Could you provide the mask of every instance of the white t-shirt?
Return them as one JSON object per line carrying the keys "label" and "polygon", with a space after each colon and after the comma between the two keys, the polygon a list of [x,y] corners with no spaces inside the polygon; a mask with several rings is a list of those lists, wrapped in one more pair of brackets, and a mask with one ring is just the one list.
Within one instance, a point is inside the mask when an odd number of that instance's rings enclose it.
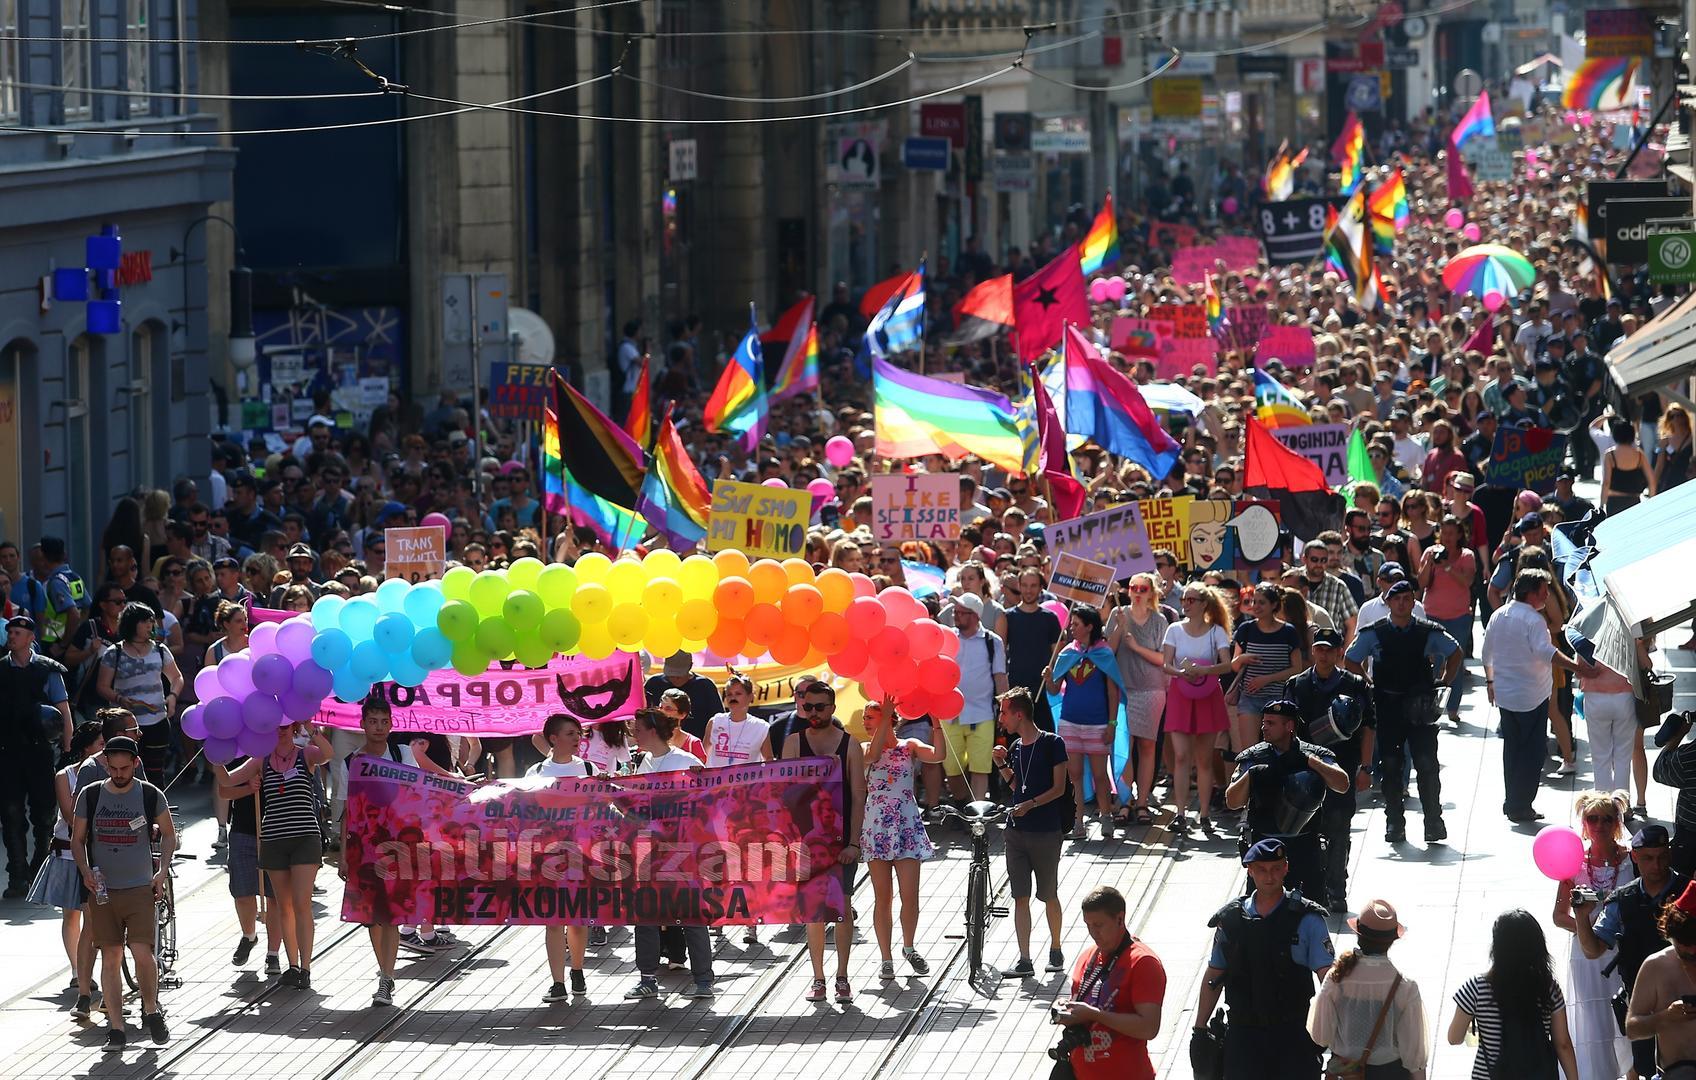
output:
{"label": "white t-shirt", "polygon": [[706,766],[716,768],[762,760],[761,747],[768,737],[769,723],[751,715],[741,721],[735,721],[727,712],[717,714],[710,719],[705,741],[708,755]]}
{"label": "white t-shirt", "polygon": [[1232,645],[1231,637],[1220,626],[1210,625],[1207,632],[1199,636],[1193,636],[1187,630],[1183,621],[1168,627],[1162,645],[1172,645],[1175,650],[1174,663],[1179,667],[1187,659],[1203,665],[1217,664],[1220,650],[1229,650]]}
{"label": "white t-shirt", "polygon": [[683,771],[704,765],[701,761],[693,755],[683,750],[672,748],[662,755],[647,755],[635,771],[639,774]]}
{"label": "white t-shirt", "polygon": [[582,743],[582,756],[594,765],[599,771],[611,774],[628,768],[631,758],[629,748],[624,745],[613,746],[591,732]]}
{"label": "white t-shirt", "polygon": [[557,763],[550,757],[530,767],[526,774],[530,776],[563,777],[586,777],[588,773],[584,759],[578,758],[566,763]]}

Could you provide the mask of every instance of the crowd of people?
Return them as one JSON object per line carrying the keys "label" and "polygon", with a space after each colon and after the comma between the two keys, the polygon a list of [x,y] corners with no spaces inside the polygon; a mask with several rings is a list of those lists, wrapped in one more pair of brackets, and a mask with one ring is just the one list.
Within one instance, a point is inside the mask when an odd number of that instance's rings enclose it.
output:
{"label": "crowd of people", "polygon": [[[147,951],[137,906],[159,874],[116,830],[132,819],[155,825],[166,864],[174,841],[160,789],[211,784],[241,936],[232,960],[250,964],[264,923],[266,971],[287,986],[311,989],[311,897],[325,852],[343,847],[348,758],[372,752],[433,772],[482,778],[662,772],[804,756],[838,756],[848,780],[840,817],[843,896],[866,865],[882,979],[909,972],[931,971],[916,943],[923,866],[943,834],[939,805],[994,798],[1012,805],[1003,847],[1018,950],[1007,979],[1071,972],[1072,991],[1056,1022],[1085,1032],[1066,1049],[1078,1077],[1153,1076],[1145,1045],[1159,1030],[1166,979],[1158,957],[1128,932],[1124,897],[1099,888],[1081,906],[1093,945],[1067,965],[1058,882],[1067,842],[1159,825],[1175,837],[1235,833],[1250,888],[1218,912],[1191,1044],[1198,1075],[1311,1077],[1357,1062],[1368,1077],[1424,1077],[1428,1064],[1426,1005],[1387,955],[1404,931],[1391,901],[1352,897],[1347,878],[1353,817],[1366,799],[1381,800],[1387,843],[1406,845],[1406,788],[1414,777],[1425,845],[1446,843],[1440,748],[1461,720],[1468,657],[1480,660],[1502,740],[1503,814],[1515,824],[1536,822],[1539,784],[1581,768],[1573,723],[1582,718],[1597,790],[1579,801],[1589,851],[1583,878],[1561,884],[1554,924],[1572,934],[1567,976],[1556,978],[1540,923],[1522,910],[1496,919],[1490,969],[1457,992],[1450,1042],[1477,1033],[1480,1079],[1514,1060],[1535,1077],[1556,1061],[1571,1080],[1650,1074],[1657,1037],[1663,1065],[1682,1056],[1682,986],[1696,951],[1695,802],[1675,837],[1646,818],[1649,767],[1627,677],[1562,632],[1577,600],[1551,552],[1551,530],[1654,498],[1689,478],[1692,430],[1686,405],[1670,394],[1607,406],[1601,354],[1669,302],[1642,281],[1607,284],[1573,235],[1584,181],[1611,177],[1621,159],[1598,122],[1516,158],[1513,180],[1478,183],[1467,214],[1537,265],[1537,285],[1498,309],[1446,289],[1439,273],[1463,242],[1444,222],[1447,169],[1418,146],[1400,155],[1411,220],[1380,267],[1386,302],[1365,305],[1318,265],[1262,265],[1219,276],[1221,300],[1315,332],[1312,367],[1263,366],[1317,423],[1345,422],[1363,435],[1376,477],[1351,483],[1335,527],[1281,542],[1266,561],[1224,567],[1160,546],[1152,569],[1116,581],[1103,604],[1054,612],[1046,529],[1056,516],[1045,482],[969,459],[878,460],[869,383],[855,373],[865,314],[841,285],[819,317],[823,390],[777,404],[755,448],[706,432],[699,319],[673,325],[655,383],[706,479],[833,483],[807,531],[807,561],[868,574],[879,589],[941,577],[924,602],[959,639],[960,717],[906,719],[885,701],[844,716],[829,677],[799,679],[792,710],[755,709],[751,682],[698,675],[688,653],[654,658],[646,705],[626,727],[555,717],[529,741],[398,733],[380,693],[364,703],[361,732],[285,727],[268,757],[212,767],[176,726],[200,668],[246,646],[254,607],[306,612],[318,597],[368,595],[384,579],[384,529],[443,514],[449,562],[483,570],[527,556],[569,563],[608,544],[591,528],[543,510],[535,445],[448,390],[428,411],[393,395],[362,430],[338,427],[326,397],[292,446],[217,439],[209,478],[123,499],[97,544],[97,566],[73,568],[62,537],[0,543],[8,660],[0,669],[0,807],[10,880],[5,894],[60,907],[82,1017],[102,988],[115,1047],[125,1045],[116,956]],[[1071,455],[1090,510],[1175,495],[1228,502],[1244,498],[1246,425],[1257,413],[1252,350],[1221,346],[1215,364],[1176,379],[1187,403],[1162,414],[1182,450],[1168,475],[1086,444]],[[1101,352],[1143,387],[1155,383],[1155,364],[1108,348],[1112,319],[1202,297],[1174,281],[1147,208],[1125,208],[1119,224],[1125,299],[1094,306]],[[963,515],[957,543],[877,541],[868,477],[901,468],[959,474]],[[931,367],[1019,396],[1017,360],[998,338],[947,347],[953,299],[1004,268],[974,246],[930,277]],[[1570,456],[1550,493],[1501,485],[1488,467],[1499,427],[1547,425],[1571,422]],[[661,963],[690,970],[690,997],[714,994],[714,944],[706,928],[635,928],[636,1000],[658,997]],[[811,1001],[851,1001],[852,919],[806,927]],[[547,928],[548,1002],[587,993],[586,958],[611,946],[607,926]],[[461,945],[445,926],[372,924],[379,1006],[392,1003],[399,950],[426,953]],[[1696,791],[1696,760],[1676,730],[1655,766],[1656,778]],[[149,1034],[166,1038],[156,987],[139,961]],[[1336,958],[1326,919],[1349,912],[1357,947]],[[823,443],[838,433],[854,442],[856,461],[829,465]],[[1085,225],[1069,221],[1040,246],[1063,252]],[[1573,492],[1600,469],[1600,508]],[[1032,899],[1042,902],[1047,936],[1033,943]],[[1030,255],[1013,250],[1004,267],[1026,273]]]}

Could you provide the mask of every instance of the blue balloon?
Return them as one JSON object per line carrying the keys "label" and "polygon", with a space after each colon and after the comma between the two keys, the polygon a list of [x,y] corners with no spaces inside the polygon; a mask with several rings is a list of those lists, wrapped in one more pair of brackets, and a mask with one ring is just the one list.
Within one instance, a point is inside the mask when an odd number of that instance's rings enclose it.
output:
{"label": "blue balloon", "polygon": [[340,614],[346,603],[345,598],[334,595],[325,595],[315,601],[311,610],[311,618],[314,629],[321,632],[337,627],[339,623]]}
{"label": "blue balloon", "polygon": [[444,601],[439,582],[427,581],[412,586],[405,598],[403,610],[406,615],[416,627],[434,627],[436,623],[436,616]]}
{"label": "blue balloon", "polygon": [[353,647],[347,669],[360,679],[368,683],[379,681],[385,677],[389,668],[389,655],[374,641],[363,641]]}
{"label": "blue balloon", "polygon": [[380,584],[375,593],[375,599],[381,613],[400,612],[404,610],[404,602],[410,588],[409,584],[401,578],[392,578]]}
{"label": "blue balloon", "polygon": [[373,629],[372,638],[386,653],[403,654],[408,650],[414,635],[413,623],[404,614],[394,612],[382,615]]}
{"label": "blue balloon", "polygon": [[323,669],[333,672],[343,668],[349,660],[354,643],[346,632],[338,628],[331,628],[320,631],[314,639],[311,646],[311,654],[313,662]]}
{"label": "blue balloon", "polygon": [[302,663],[295,668],[292,683],[293,692],[301,697],[320,702],[331,693],[333,688],[333,678],[331,670],[311,660]]}
{"label": "blue balloon", "polygon": [[412,660],[426,671],[434,671],[447,667],[451,661],[452,651],[452,643],[432,624],[417,632],[413,638],[410,649]]}
{"label": "blue balloon", "polygon": [[346,603],[340,614],[339,625],[354,643],[369,640],[373,629],[381,613],[375,601],[368,597],[358,597]]}
{"label": "blue balloon", "polygon": [[400,686],[415,687],[424,681],[428,673],[423,667],[414,662],[410,656],[405,654],[398,654],[389,656],[391,680]]}
{"label": "blue balloon", "polygon": [[334,675],[334,690],[335,696],[345,702],[356,703],[361,701],[370,693],[371,681],[361,679],[350,670],[344,669]]}

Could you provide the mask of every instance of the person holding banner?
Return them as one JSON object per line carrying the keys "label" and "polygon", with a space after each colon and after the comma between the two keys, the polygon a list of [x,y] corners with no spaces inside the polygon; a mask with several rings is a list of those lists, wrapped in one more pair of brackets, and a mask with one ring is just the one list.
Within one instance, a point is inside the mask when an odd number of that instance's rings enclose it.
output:
{"label": "person holding banner", "polygon": [[[347,888],[361,894],[373,915],[366,927],[378,969],[378,984],[371,1000],[374,1007],[392,1006],[400,936],[399,925],[380,919],[376,913],[387,910],[387,891],[376,862],[361,860],[347,853],[347,821],[344,813],[339,826],[339,849],[344,853],[338,860],[338,873]],[[372,691],[362,702],[360,720],[363,742],[342,761],[344,769],[350,766],[353,758],[365,755],[398,762],[400,755],[389,739],[392,728],[392,709],[381,689]],[[267,911],[267,936],[272,936],[274,906]],[[359,881],[350,881],[348,867],[358,865],[360,873]]]}
{"label": "person holding banner", "polygon": [[1093,783],[1103,840],[1112,839],[1114,826],[1109,764],[1123,686],[1114,652],[1105,644],[1101,615],[1096,609],[1082,606],[1073,611],[1069,625],[1071,642],[1061,651],[1044,679],[1049,693],[1062,693],[1061,712],[1057,730],[1068,750],[1067,765],[1076,801],[1076,819],[1070,838],[1081,839],[1086,835],[1083,774],[1087,766]]}
{"label": "person holding banner", "polygon": [[[550,1003],[568,1000],[571,994],[587,995],[584,967],[590,928],[584,925],[548,925],[544,931],[544,940],[551,980],[550,988],[543,996],[543,1001]],[[529,769],[526,775],[532,777],[583,777],[596,775],[596,767],[577,755],[585,737],[581,722],[569,714],[557,713],[547,717],[541,734],[549,749],[549,756]],[[570,991],[566,988],[564,967],[568,948],[570,960]]]}

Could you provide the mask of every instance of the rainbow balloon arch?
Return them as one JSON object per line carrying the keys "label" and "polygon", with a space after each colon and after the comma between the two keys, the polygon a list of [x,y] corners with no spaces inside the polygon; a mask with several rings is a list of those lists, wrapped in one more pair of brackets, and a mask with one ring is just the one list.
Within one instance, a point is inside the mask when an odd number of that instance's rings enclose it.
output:
{"label": "rainbow balloon arch", "polygon": [[777,663],[827,665],[836,675],[860,681],[868,701],[892,697],[901,716],[953,719],[962,711],[956,636],[928,616],[926,606],[903,587],[878,590],[868,576],[832,568],[817,573],[805,560],[751,560],[735,549],[684,558],[662,549],[637,560],[588,553],[573,566],[520,559],[504,570],[450,569],[439,582],[386,581],[369,597],[320,597],[309,614],[253,628],[248,647],[200,671],[193,682],[199,702],[180,719],[185,736],[202,741],[207,759],[218,764],[271,751],[281,726],[313,719],[328,696],[358,703],[381,681],[417,687],[431,672],[449,667],[469,676],[480,674],[496,661],[514,661],[528,668],[543,668],[557,654],[602,659],[617,650],[644,651],[659,659],[683,650],[730,656],[766,653]]}

